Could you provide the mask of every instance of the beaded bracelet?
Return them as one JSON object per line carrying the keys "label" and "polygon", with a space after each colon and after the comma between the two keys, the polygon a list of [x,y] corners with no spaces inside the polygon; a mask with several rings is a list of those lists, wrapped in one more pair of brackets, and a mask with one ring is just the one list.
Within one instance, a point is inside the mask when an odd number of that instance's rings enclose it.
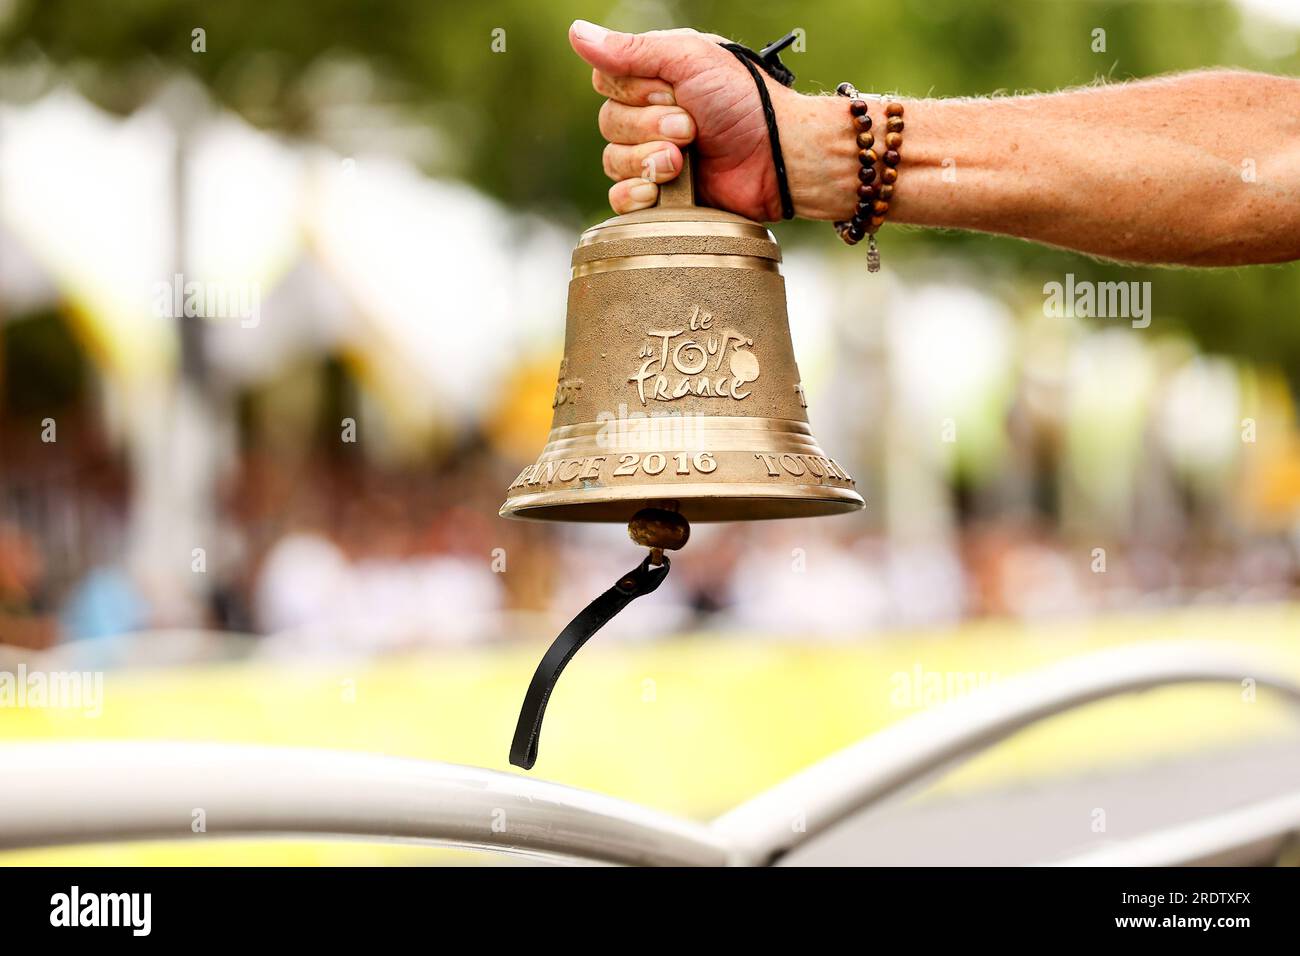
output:
{"label": "beaded bracelet", "polygon": [[[854,245],[864,237],[868,238],[868,272],[879,272],[880,258],[875,235],[886,219],[898,174],[897,169],[901,159],[902,132],[904,128],[902,103],[891,101],[885,103],[885,152],[878,157],[866,97],[849,83],[845,82],[837,87],[836,94],[850,98],[849,106],[858,148],[859,171],[858,203],[850,220],[836,221],[834,226],[841,239],[849,245]],[[882,161],[878,184],[876,163]],[[873,99],[884,101],[884,97],[872,95]]]}

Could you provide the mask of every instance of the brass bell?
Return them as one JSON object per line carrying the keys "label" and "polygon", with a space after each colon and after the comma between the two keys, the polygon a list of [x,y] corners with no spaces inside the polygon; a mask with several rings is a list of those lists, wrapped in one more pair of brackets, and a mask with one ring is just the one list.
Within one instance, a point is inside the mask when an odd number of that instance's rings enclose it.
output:
{"label": "brass bell", "polygon": [[564,356],[556,384],[552,430],[539,458],[513,480],[500,513],[508,518],[625,523],[645,507],[680,513],[689,522],[786,518],[844,513],[864,507],[852,476],[819,446],[809,426],[803,390],[791,343],[779,246],[767,228],[744,217],[695,204],[690,156],[676,180],[661,186],[658,207],[608,219],[584,232],[573,252]]}
{"label": "brass bell", "polygon": [[524,469],[509,487],[502,516],[551,520],[628,522],[629,535],[650,554],[586,607],[560,633],[539,663],[525,696],[510,749],[510,763],[528,770],[535,764],[546,705],[565,666],[586,641],[635,598],[654,592],[671,568],[664,551],[682,547],[690,536],[690,522],[799,517],[847,512],[864,506],[847,471],[819,447],[811,431],[789,331],[779,246],[766,227],[739,216],[695,204],[690,155],[674,182],[662,185],[658,207],[617,217],[586,230],[573,253],[565,348],[557,382],[551,435],[537,462]]}

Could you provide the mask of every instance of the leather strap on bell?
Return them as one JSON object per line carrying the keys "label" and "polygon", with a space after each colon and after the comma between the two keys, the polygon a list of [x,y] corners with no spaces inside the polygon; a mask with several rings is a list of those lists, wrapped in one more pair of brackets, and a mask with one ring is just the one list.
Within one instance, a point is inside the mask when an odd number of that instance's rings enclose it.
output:
{"label": "leather strap on bell", "polygon": [[774,109],[765,83],[759,74],[758,67],[783,86],[789,87],[793,85],[796,76],[780,61],[779,52],[794,42],[798,36],[792,31],[780,40],[768,45],[759,54],[740,44],[732,42],[720,43],[722,47],[733,53],[749,72],[755,83],[762,107],[769,137],[783,218],[787,220],[794,218],[795,212],[787,176]]}
{"label": "leather strap on bell", "polygon": [[532,768],[537,758],[539,737],[546,706],[555,685],[568,662],[591,637],[635,598],[651,593],[662,583],[669,570],[670,562],[665,556],[660,566],[652,566],[648,555],[640,565],[621,578],[615,585],[594,600],[568,624],[552,644],[537,667],[525,697],[510,750],[510,763],[527,770]]}

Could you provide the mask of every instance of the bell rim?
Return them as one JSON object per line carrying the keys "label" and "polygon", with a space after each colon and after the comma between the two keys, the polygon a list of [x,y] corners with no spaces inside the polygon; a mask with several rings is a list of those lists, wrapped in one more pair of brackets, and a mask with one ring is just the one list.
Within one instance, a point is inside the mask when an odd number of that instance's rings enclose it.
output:
{"label": "bell rim", "polygon": [[[517,520],[532,520],[601,523],[616,523],[628,520],[622,513],[605,517],[597,516],[602,506],[638,503],[684,502],[705,499],[721,500],[738,507],[742,502],[806,502],[814,508],[809,512],[765,516],[761,514],[732,518],[715,518],[688,515],[693,524],[738,520],[774,520],[784,518],[825,516],[850,513],[865,508],[865,501],[855,489],[819,484],[772,484],[761,482],[710,482],[686,484],[640,484],[620,488],[578,489],[536,492],[508,498],[499,511],[499,516]],[[589,509],[592,517],[574,517],[568,510],[576,507],[578,515]],[[538,514],[529,512],[567,509],[565,514]]]}

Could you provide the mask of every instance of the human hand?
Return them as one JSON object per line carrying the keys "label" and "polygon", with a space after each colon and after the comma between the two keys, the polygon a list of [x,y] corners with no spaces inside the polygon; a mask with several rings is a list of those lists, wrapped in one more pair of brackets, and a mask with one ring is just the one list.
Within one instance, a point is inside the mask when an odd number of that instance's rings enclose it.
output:
{"label": "human hand", "polygon": [[[592,86],[607,99],[599,113],[599,126],[608,144],[603,157],[605,173],[616,182],[609,192],[610,207],[621,214],[655,205],[659,183],[674,179],[682,167],[682,147],[696,143],[695,186],[701,202],[761,221],[781,219],[781,206],[763,108],[752,76],[731,52],[718,45],[724,38],[687,29],[636,34],[620,33],[578,19],[569,29],[571,47],[593,67]],[[804,114],[803,97],[765,76],[784,142]],[[801,149],[784,149],[793,193],[796,173],[789,164]]]}

